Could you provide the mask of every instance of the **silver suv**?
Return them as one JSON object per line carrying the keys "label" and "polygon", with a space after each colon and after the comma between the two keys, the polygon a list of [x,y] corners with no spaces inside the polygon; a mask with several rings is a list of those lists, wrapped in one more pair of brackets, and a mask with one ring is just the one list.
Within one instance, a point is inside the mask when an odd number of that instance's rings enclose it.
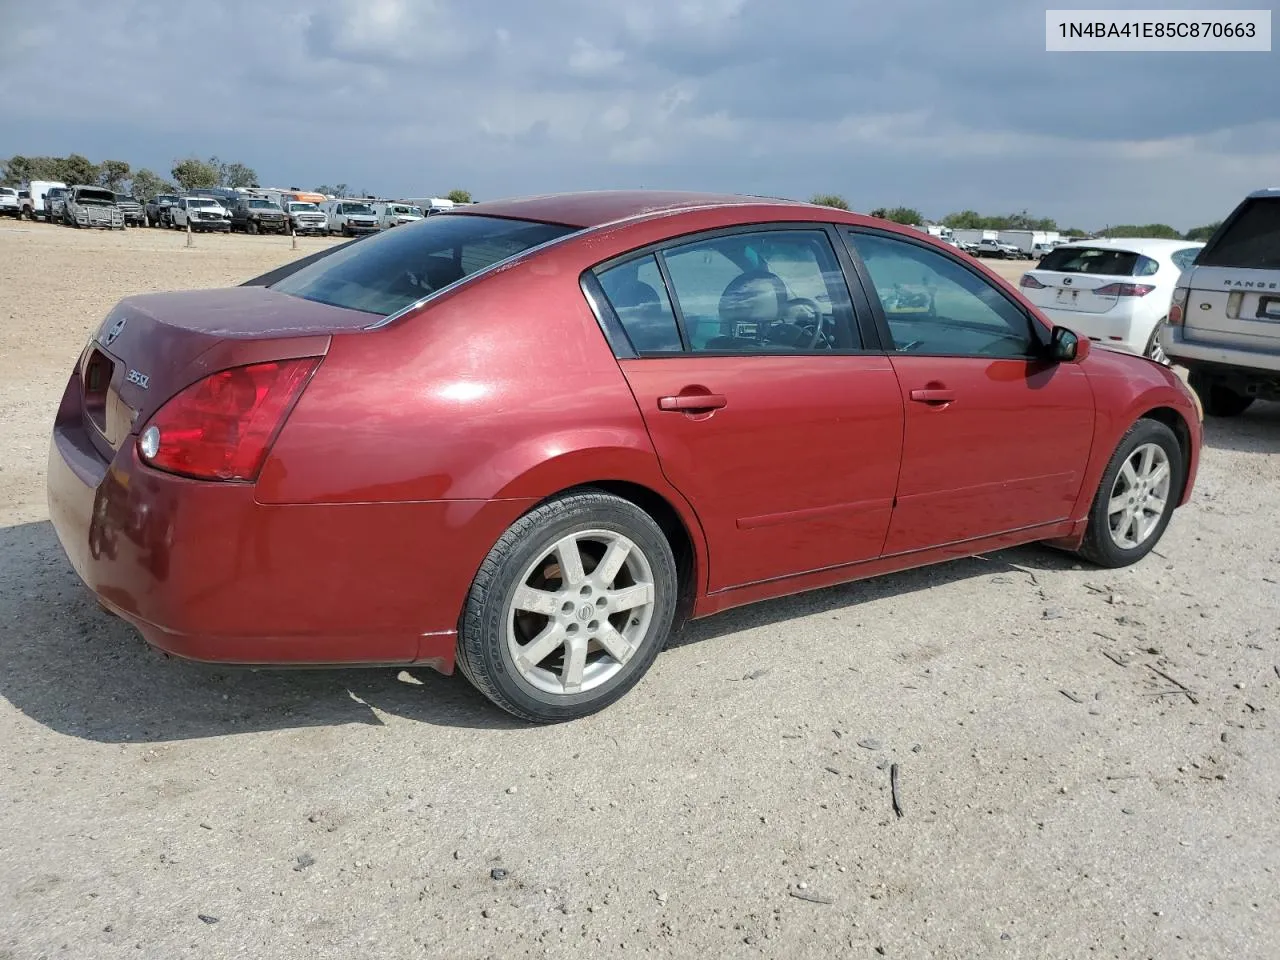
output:
{"label": "silver suv", "polygon": [[1166,325],[1161,331],[1161,342],[1171,362],[1187,367],[1191,384],[1209,416],[1239,416],[1255,399],[1280,400],[1280,187],[1252,192],[1229,216],[1178,280]]}

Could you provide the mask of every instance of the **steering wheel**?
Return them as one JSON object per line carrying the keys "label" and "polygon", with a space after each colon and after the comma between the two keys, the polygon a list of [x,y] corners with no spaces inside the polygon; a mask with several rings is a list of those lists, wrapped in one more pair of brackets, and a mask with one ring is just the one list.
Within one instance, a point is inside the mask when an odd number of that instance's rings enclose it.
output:
{"label": "steering wheel", "polygon": [[770,339],[777,339],[774,334],[780,331],[788,331],[787,339],[791,341],[788,345],[805,350],[815,349],[821,341],[827,348],[833,347],[824,330],[824,318],[820,307],[814,300],[807,298],[793,298],[787,301],[782,318],[770,328]]}

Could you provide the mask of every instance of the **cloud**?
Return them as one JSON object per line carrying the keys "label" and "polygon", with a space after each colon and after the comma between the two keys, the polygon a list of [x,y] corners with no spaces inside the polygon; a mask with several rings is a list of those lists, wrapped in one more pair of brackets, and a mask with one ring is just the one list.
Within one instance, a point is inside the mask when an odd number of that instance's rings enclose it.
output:
{"label": "cloud", "polygon": [[[19,0],[0,39],[0,128],[13,152],[118,156],[161,170],[191,152],[247,162],[272,183],[347,182],[388,194],[425,195],[462,185],[480,197],[617,186],[680,187],[803,197],[819,191],[844,193],[859,209],[903,202],[936,217],[956,209],[1027,210],[1086,226],[1119,221],[1168,221],[1183,228],[1222,217],[1247,190],[1267,184],[1280,160],[1280,105],[1261,95],[1280,79],[1280,64],[1269,54],[1046,54],[1043,10],[1019,0],[944,5],[934,0],[810,0],[802,4],[755,0],[539,0],[272,0],[223,0],[219,5],[141,0]],[[78,57],[61,56],[58,32],[37,25],[69,22],[95,43]]]}

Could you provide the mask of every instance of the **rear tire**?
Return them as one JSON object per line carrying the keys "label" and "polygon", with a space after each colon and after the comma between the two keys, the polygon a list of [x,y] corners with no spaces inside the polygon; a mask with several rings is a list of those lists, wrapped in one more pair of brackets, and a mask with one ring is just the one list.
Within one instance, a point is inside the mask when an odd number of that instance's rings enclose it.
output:
{"label": "rear tire", "polygon": [[1142,418],[1131,426],[1119,443],[1102,477],[1089,513],[1086,535],[1077,553],[1098,566],[1109,568],[1128,566],[1145,557],[1161,539],[1181,495],[1184,481],[1184,460],[1177,437],[1169,427],[1158,421]]}
{"label": "rear tire", "polygon": [[1189,384],[1199,397],[1206,415],[1216,417],[1232,417],[1240,415],[1252,405],[1254,398],[1239,393],[1194,371],[1188,377]]}
{"label": "rear tire", "polygon": [[1162,317],[1156,324],[1146,345],[1144,352],[1145,357],[1166,366],[1170,364],[1169,358],[1165,353],[1159,339],[1159,335],[1166,322]]}
{"label": "rear tire", "polygon": [[456,658],[463,675],[497,706],[522,719],[538,723],[563,722],[592,714],[617,701],[639,681],[666,642],[676,610],[678,585],[675,561],[668,541],[655,520],[630,501],[589,488],[549,500],[515,522],[491,550],[474,579],[463,613]]}

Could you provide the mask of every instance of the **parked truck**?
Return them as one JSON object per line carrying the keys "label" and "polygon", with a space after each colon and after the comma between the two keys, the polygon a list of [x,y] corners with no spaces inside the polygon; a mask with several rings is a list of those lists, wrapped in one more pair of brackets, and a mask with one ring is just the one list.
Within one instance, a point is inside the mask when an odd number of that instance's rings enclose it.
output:
{"label": "parked truck", "polygon": [[1037,256],[1037,248],[1043,250],[1061,237],[1058,231],[1048,231],[1013,229],[998,231],[998,237],[999,241],[1018,248],[1027,257]]}
{"label": "parked truck", "polygon": [[326,213],[315,203],[304,201],[286,201],[284,206],[293,230],[296,234],[309,234],[324,235],[328,234],[328,218]]}
{"label": "parked truck", "polygon": [[400,225],[415,222],[424,218],[424,211],[419,207],[408,203],[387,201],[378,201],[372,205],[382,228],[387,229]]}
{"label": "parked truck", "polygon": [[67,223],[77,228],[98,228],[116,230],[125,230],[124,216],[116,201],[116,196],[111,190],[101,187],[86,185],[77,185],[70,188],[64,200],[64,218]]}
{"label": "parked truck", "polygon": [[31,220],[44,219],[48,222],[53,222],[47,202],[47,196],[49,191],[56,188],[65,190],[67,186],[63,181],[43,181],[35,180],[28,183],[25,188],[28,195],[23,205],[21,215]]}

